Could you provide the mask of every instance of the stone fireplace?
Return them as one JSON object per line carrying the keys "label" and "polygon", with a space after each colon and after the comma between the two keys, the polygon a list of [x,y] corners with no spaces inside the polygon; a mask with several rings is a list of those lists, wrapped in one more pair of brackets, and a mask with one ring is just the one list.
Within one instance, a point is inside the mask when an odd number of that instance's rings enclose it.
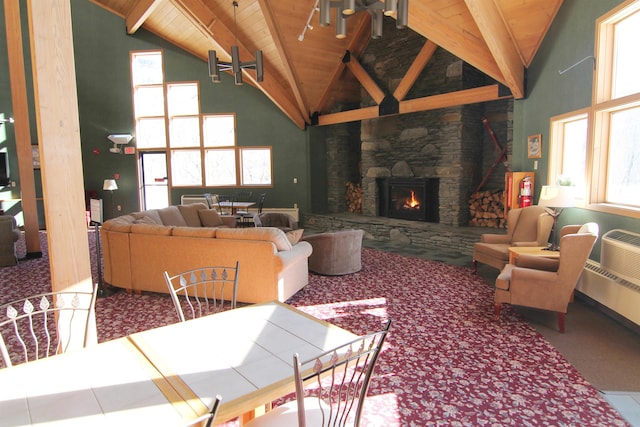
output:
{"label": "stone fireplace", "polygon": [[[345,183],[360,185],[362,194],[361,215],[376,216],[406,219],[453,226],[467,226],[469,222],[469,198],[495,161],[498,154],[495,145],[483,124],[483,118],[487,119],[496,137],[511,152],[513,99],[463,105],[405,114],[388,114],[381,112],[380,117],[324,128],[323,141],[327,158],[326,210],[330,212],[346,212]],[[393,20],[385,20],[384,37],[371,41],[359,60],[368,73],[385,92],[392,94],[406,73],[408,68],[426,41],[423,37],[410,30],[396,31]],[[437,49],[406,96],[405,100],[443,94],[496,83],[491,79],[443,49]],[[416,197],[430,198],[428,206],[415,210],[393,209],[393,203],[407,194],[393,195],[388,183],[405,180],[427,183],[415,192]],[[499,164],[482,189],[503,189],[507,161]],[[357,108],[376,106],[375,102],[363,90],[363,100]],[[345,104],[336,111],[354,108]]]}
{"label": "stone fireplace", "polygon": [[431,222],[438,222],[438,212],[439,198],[438,194],[439,186],[439,179],[435,178],[378,178],[379,212],[380,216],[392,218]]}

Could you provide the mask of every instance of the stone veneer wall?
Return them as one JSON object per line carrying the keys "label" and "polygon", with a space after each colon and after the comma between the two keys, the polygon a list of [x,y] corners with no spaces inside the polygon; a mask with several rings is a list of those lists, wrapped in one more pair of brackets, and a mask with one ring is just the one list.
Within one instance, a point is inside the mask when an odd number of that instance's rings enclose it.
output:
{"label": "stone veneer wall", "polygon": [[[441,224],[456,226],[467,225],[469,219],[468,200],[497,156],[496,148],[482,122],[482,118],[487,114],[492,128],[501,143],[510,145],[512,100],[453,107],[416,113],[384,116],[360,122],[359,135],[353,129],[353,124],[333,126],[327,131],[328,181],[328,212],[345,212],[345,187],[347,181],[361,182],[363,191],[363,216],[378,216],[378,194],[376,178],[391,176],[405,177],[410,176],[440,178],[439,215]],[[426,40],[412,30],[396,30],[393,19],[386,18],[382,38],[371,41],[359,61],[380,87],[389,94],[394,91]],[[438,48],[405,99],[411,99],[461,90],[496,83],[486,76],[443,49]],[[505,167],[502,162],[482,189],[502,188]],[[364,92],[361,107],[375,105],[374,101]]]}

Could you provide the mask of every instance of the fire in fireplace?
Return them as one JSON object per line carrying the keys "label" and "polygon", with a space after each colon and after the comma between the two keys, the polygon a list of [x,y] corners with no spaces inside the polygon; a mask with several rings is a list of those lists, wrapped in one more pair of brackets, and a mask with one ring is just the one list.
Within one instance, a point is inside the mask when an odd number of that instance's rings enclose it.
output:
{"label": "fire in fireplace", "polygon": [[378,178],[379,201],[379,215],[392,218],[431,222],[438,222],[439,198],[438,190],[439,188],[439,178]]}

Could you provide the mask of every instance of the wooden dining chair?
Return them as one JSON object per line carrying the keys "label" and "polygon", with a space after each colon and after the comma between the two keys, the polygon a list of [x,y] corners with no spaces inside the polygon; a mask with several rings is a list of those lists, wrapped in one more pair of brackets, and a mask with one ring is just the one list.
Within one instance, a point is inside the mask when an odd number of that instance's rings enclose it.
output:
{"label": "wooden dining chair", "polygon": [[196,268],[171,276],[165,271],[164,276],[180,322],[230,309],[235,309],[238,283],[239,267],[239,261],[233,266],[217,266]]}
{"label": "wooden dining chair", "polygon": [[293,427],[348,426],[359,427],[363,406],[374,368],[392,322],[388,320],[382,330],[359,338],[343,345],[322,353],[308,360],[301,362],[298,354],[293,355],[294,374],[296,393],[296,400],[281,405],[247,423],[244,427]]}
{"label": "wooden dining chair", "polygon": [[221,401],[221,396],[217,394],[213,402],[212,407],[208,413],[188,422],[184,427],[199,426],[208,427],[212,426],[218,411],[219,406]]}
{"label": "wooden dining chair", "polygon": [[[10,367],[18,363],[25,363],[65,352],[69,348],[83,347],[87,345],[90,322],[95,321],[95,304],[97,293],[97,286],[93,286],[93,290],[83,291],[66,290],[39,294],[20,299],[0,306],[0,356],[4,367]],[[84,329],[77,328],[80,321],[84,325]]]}

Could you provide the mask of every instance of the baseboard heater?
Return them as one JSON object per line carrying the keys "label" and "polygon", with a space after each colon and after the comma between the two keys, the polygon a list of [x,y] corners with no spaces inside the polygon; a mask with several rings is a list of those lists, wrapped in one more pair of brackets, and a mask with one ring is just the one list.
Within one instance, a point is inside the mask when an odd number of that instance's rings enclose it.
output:
{"label": "baseboard heater", "polygon": [[614,229],[602,235],[601,254],[601,263],[588,259],[583,273],[577,285],[576,289],[592,299],[636,324],[640,326],[640,234],[620,229]]}

